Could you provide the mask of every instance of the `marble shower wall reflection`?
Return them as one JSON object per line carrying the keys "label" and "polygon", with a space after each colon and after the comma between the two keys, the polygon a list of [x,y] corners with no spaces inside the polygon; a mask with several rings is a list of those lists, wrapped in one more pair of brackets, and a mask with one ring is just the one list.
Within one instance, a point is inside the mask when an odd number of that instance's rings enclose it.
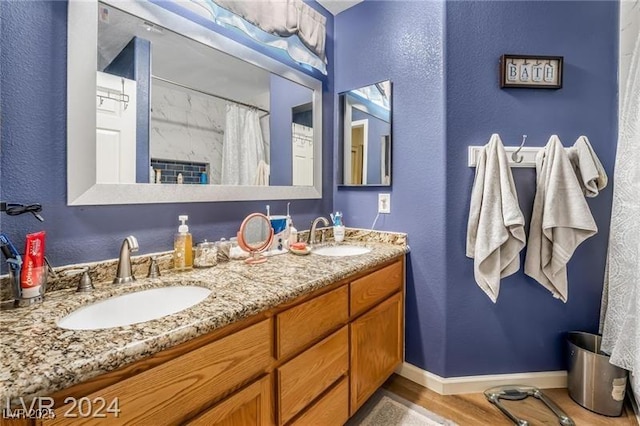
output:
{"label": "marble shower wall reflection", "polygon": [[[215,184],[221,184],[222,155],[225,126],[225,118],[227,101],[180,88],[174,88],[161,82],[154,82],[153,88],[151,119],[150,154],[152,160],[162,160],[204,163],[208,165],[208,182]],[[269,153],[269,120],[267,116],[261,122],[266,154]]]}

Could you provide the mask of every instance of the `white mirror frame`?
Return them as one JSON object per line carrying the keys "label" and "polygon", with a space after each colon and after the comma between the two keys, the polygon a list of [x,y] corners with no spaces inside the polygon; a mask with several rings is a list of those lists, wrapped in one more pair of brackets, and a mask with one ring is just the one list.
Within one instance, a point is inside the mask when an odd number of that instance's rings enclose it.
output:
{"label": "white mirror frame", "polygon": [[314,158],[314,186],[251,186],[148,184],[144,183],[128,184],[96,184],[96,74],[98,30],[97,20],[98,0],[70,0],[68,4],[67,93],[67,205],[100,205],[231,201],[298,199],[317,199],[322,197],[322,82],[306,74],[165,9],[150,2],[108,0],[103,2],[219,50],[258,66],[313,90]]}

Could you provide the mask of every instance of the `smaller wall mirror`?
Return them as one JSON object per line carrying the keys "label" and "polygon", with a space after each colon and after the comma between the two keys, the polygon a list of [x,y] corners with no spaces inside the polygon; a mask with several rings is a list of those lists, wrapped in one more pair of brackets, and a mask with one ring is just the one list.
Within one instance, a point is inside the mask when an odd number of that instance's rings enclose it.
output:
{"label": "smaller wall mirror", "polygon": [[391,143],[392,99],[392,85],[390,79],[339,94],[339,152],[341,156],[339,163],[341,167],[338,178],[338,184],[345,186],[389,186],[391,182]]}

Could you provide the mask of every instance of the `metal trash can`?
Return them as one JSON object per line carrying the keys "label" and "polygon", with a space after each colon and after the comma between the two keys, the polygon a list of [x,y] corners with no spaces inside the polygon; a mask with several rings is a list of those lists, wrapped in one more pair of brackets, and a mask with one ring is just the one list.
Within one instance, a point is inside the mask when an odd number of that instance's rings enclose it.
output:
{"label": "metal trash can", "polygon": [[610,416],[621,416],[627,381],[627,371],[619,367],[610,364],[608,355],[600,352],[601,336],[584,332],[569,332],[567,336],[568,350],[568,388],[570,397],[581,406],[599,414]]}

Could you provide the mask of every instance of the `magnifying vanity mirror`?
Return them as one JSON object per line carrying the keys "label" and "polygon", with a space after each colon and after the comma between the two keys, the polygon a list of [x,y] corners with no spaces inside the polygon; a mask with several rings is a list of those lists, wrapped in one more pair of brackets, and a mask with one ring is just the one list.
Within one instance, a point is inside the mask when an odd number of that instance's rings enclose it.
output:
{"label": "magnifying vanity mirror", "polygon": [[250,253],[250,257],[245,260],[246,263],[253,264],[263,263],[268,259],[260,254],[269,248],[272,244],[274,232],[268,217],[260,213],[254,213],[247,216],[242,223],[239,231],[237,235],[238,244],[242,250]]}
{"label": "magnifying vanity mirror", "polygon": [[392,107],[392,86],[390,81],[386,80],[367,86],[344,92],[339,95],[339,148],[341,171],[339,178],[339,184],[345,186],[389,186],[391,182],[391,129]]}
{"label": "magnifying vanity mirror", "polygon": [[68,69],[68,204],[72,205],[322,198],[322,81],[226,37],[204,24],[188,10],[176,11],[189,3],[165,3],[107,0],[71,0],[69,4]]}

